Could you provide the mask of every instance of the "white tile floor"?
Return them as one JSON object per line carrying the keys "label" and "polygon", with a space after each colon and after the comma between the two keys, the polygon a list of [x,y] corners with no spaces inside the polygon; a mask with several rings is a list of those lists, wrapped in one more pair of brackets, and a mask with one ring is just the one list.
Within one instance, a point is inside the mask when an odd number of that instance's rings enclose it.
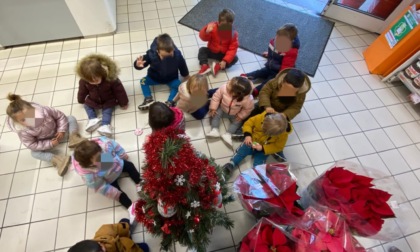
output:
{"label": "white tile floor", "polygon": [[[100,52],[114,57],[122,69],[120,76],[129,95],[130,107],[125,112],[117,107],[112,123],[115,128],[115,139],[125,147],[131,159],[137,166],[143,162],[145,156],[139,150],[144,139],[144,135],[133,141],[133,129],[144,127],[148,113],[139,112],[135,107],[144,100],[138,82],[148,71],[133,71],[132,63],[138,54],[144,53],[155,36],[165,32],[169,33],[184,54],[191,72],[196,73],[199,68],[196,57],[199,47],[203,45],[196,32],[176,23],[180,18],[196,4],[197,0],[156,1],[152,0],[118,0],[117,12],[118,30],[115,35],[92,38],[43,43],[0,50],[0,137],[0,251],[64,251],[77,241],[92,237],[96,229],[102,224],[114,222],[128,215],[123,207],[87,189],[79,177],[71,171],[62,178],[56,175],[56,170],[46,163],[36,161],[30,156],[30,152],[21,145],[18,138],[5,124],[6,93],[15,92],[23,95],[25,99],[55,107],[78,118],[81,128],[86,122],[86,115],[81,105],[76,102],[78,79],[72,71],[78,59],[91,52]],[[361,239],[362,243],[376,251],[385,251],[391,244],[399,246],[404,251],[420,251],[420,124],[420,111],[407,101],[408,90],[400,84],[385,84],[376,76],[368,74],[362,52],[377,36],[337,21],[316,76],[312,80],[313,84],[301,114],[294,119],[295,131],[290,137],[285,152],[290,161],[308,165],[304,178],[306,183],[329,167],[335,160],[349,159],[394,175],[408,199],[405,219],[412,224],[404,230],[406,236],[390,244],[367,239]],[[256,221],[246,214],[239,203],[235,202],[225,207],[225,211],[235,220],[235,228],[231,230],[216,228],[208,251],[235,251],[235,246]],[[209,130],[209,120],[196,121],[188,117],[187,132],[197,149],[215,158],[219,164],[225,163],[234,152],[221,141],[205,139],[204,131]],[[263,66],[264,59],[241,49],[238,53],[240,61],[226,72],[222,71],[217,77],[208,76],[212,87],[218,87],[230,78]],[[148,242],[154,252],[159,250],[159,239],[154,238],[139,226],[133,236],[136,242]],[[123,188],[133,200],[137,196],[129,179],[123,179]],[[156,87],[154,95],[159,100],[165,100],[169,90],[165,87]],[[250,164],[248,159],[240,168],[245,170]],[[69,152],[64,144],[58,149]],[[176,251],[186,250],[177,246]]]}

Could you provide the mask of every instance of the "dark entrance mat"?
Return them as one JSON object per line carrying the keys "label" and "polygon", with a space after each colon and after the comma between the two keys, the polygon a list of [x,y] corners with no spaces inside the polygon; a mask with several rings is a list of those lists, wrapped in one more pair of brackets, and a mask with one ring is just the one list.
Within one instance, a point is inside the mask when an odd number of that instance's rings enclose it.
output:
{"label": "dark entrance mat", "polygon": [[313,77],[317,69],[329,37],[335,23],[320,17],[301,12],[270,2],[263,0],[202,0],[178,22],[195,30],[199,30],[210,21],[217,21],[219,12],[224,8],[231,8],[236,14],[234,25],[239,34],[239,39],[240,47],[244,49],[260,55],[267,50],[269,40],[274,37],[277,29],[285,23],[294,23],[298,29],[298,33],[301,44],[297,61],[296,67]]}

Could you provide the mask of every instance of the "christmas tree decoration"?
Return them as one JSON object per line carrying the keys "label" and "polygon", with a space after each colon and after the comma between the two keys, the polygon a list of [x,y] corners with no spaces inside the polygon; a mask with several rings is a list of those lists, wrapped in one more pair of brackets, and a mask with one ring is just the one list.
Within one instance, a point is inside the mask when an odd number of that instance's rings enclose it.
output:
{"label": "christmas tree decoration", "polygon": [[205,252],[210,241],[209,237],[215,226],[222,226],[227,229],[233,227],[233,222],[226,213],[218,210],[214,207],[234,201],[232,196],[228,195],[228,188],[223,176],[223,170],[211,160],[204,155],[195,151],[183,130],[163,129],[152,133],[144,145],[145,159],[145,165],[143,169],[141,198],[135,205],[135,216],[137,221],[142,224],[151,234],[162,237],[161,249],[166,250],[175,242],[198,252]]}

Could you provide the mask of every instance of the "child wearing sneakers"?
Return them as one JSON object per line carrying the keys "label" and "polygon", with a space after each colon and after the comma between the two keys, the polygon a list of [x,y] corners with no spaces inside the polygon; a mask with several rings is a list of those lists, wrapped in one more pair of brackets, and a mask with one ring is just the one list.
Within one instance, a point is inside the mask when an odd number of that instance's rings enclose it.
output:
{"label": "child wearing sneakers", "polygon": [[181,82],[179,79],[178,73],[179,71],[181,75],[186,81],[189,77],[189,71],[186,62],[179,49],[175,45],[169,34],[164,33],[155,38],[146,54],[138,57],[134,64],[134,69],[141,70],[150,65],[148,69],[147,76],[140,80],[140,84],[144,97],[144,102],[137,107],[141,110],[145,110],[154,102],[150,88],[151,85],[166,84],[170,87],[170,93],[166,104],[169,106],[174,106],[175,104],[173,100],[178,92],[178,88]]}
{"label": "child wearing sneakers", "polygon": [[104,136],[91,140],[90,141],[86,140],[80,143],[75,149],[72,158],[72,164],[76,172],[80,175],[87,185],[89,187],[111,199],[119,201],[124,207],[128,208],[131,206],[132,202],[126,194],[119,188],[118,179],[122,172],[127,172],[131,179],[135,182],[137,193],[141,190],[140,182],[141,182],[140,174],[132,162],[128,161],[128,156],[123,148],[115,141]]}
{"label": "child wearing sneakers", "polygon": [[73,148],[85,139],[78,134],[78,125],[76,119],[72,116],[67,116],[62,112],[51,107],[43,106],[38,104],[25,101],[18,95],[14,94],[10,94],[6,97],[11,101],[6,110],[8,116],[7,121],[8,125],[12,131],[17,133],[24,146],[31,150],[31,155],[35,158],[43,161],[50,162],[56,167],[60,176],[64,176],[70,163],[70,156],[54,154],[54,148],[68,138],[69,142],[68,147]]}
{"label": "child wearing sneakers", "polygon": [[264,112],[248,119],[244,124],[243,129],[245,139],[243,143],[239,146],[230,162],[224,165],[223,170],[228,177],[246,156],[251,155],[254,157],[253,166],[264,164],[268,156],[273,154],[283,159],[285,159],[282,151],[287,142],[288,136],[292,131],[292,125],[282,113],[269,114]]}
{"label": "child wearing sneakers", "polygon": [[[110,125],[114,106],[119,105],[124,110],[128,108],[128,98],[124,87],[119,79],[118,80],[119,69],[113,60],[104,55],[96,54],[91,54],[81,59],[76,67],[76,71],[80,78],[77,102],[83,104],[89,119],[85,129],[88,132],[92,132],[97,129],[98,129],[99,134],[110,137],[112,133]],[[98,119],[95,109],[102,109],[102,120]]]}
{"label": "child wearing sneakers", "polygon": [[[238,39],[238,32],[233,29],[233,25],[235,14],[231,9],[224,9],[219,13],[218,22],[211,22],[202,28],[199,33],[200,39],[204,41],[208,41],[207,47],[202,47],[199,49],[198,58],[201,68],[198,74],[205,74],[212,71],[214,76],[222,69],[228,68],[235,64],[239,59],[236,55],[239,44]],[[209,67],[208,59],[213,59],[220,62],[213,62],[212,68]]]}
{"label": "child wearing sneakers", "polygon": [[253,86],[251,81],[243,77],[234,77],[226,84],[221,86],[213,95],[211,101],[209,114],[211,118],[211,131],[207,133],[207,137],[220,137],[219,128],[221,117],[228,117],[231,123],[226,133],[222,135],[222,139],[229,145],[232,146],[232,135],[240,128],[242,121],[248,117],[254,108],[253,96],[250,94]]}
{"label": "child wearing sneakers", "polygon": [[241,75],[250,79],[251,80],[261,79],[262,80],[261,84],[257,86],[254,90],[253,95],[257,95],[262,88],[268,81],[272,79],[282,70],[288,68],[293,68],[297,59],[300,42],[298,36],[298,31],[296,26],[291,23],[287,23],[281,27],[277,30],[275,38],[271,39],[268,46],[268,52],[264,52],[263,56],[267,58],[267,62],[266,62],[264,67],[258,70],[248,73]]}
{"label": "child wearing sneakers", "polygon": [[184,82],[179,86],[178,93],[174,100],[176,103],[176,107],[180,109],[185,113],[189,113],[196,119],[200,120],[205,117],[209,110],[209,105],[207,93],[209,89],[208,79],[204,76],[199,74],[195,74],[189,78],[187,82]]}

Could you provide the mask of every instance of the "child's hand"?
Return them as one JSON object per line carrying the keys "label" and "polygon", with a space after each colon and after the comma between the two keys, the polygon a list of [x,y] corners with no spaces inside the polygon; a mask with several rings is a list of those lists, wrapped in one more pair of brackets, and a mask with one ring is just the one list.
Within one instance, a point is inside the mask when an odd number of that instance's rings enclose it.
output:
{"label": "child's hand", "polygon": [[55,138],[51,140],[51,143],[53,147],[57,146],[59,143],[59,141]]}
{"label": "child's hand", "polygon": [[55,136],[55,139],[59,142],[64,138],[65,134],[64,132],[57,132]]}
{"label": "child's hand", "polygon": [[127,153],[124,153],[120,155],[120,159],[121,158],[125,160],[128,160],[129,159],[129,155],[128,157]]}
{"label": "child's hand", "polygon": [[265,110],[267,113],[271,113],[272,114],[277,112],[273,109],[274,108],[269,107],[266,107]]}
{"label": "child's hand", "polygon": [[266,51],[262,53],[262,56],[266,58],[268,57],[268,52]]}
{"label": "child's hand", "polygon": [[214,117],[217,113],[217,111],[215,110],[210,110],[209,113],[210,117]]}
{"label": "child's hand", "polygon": [[126,105],[121,107],[122,110],[126,110],[128,108],[128,104]]}
{"label": "child's hand", "polygon": [[212,23],[214,24],[211,24],[207,25],[206,33],[210,33],[212,31],[216,25],[217,24]]}
{"label": "child's hand", "polygon": [[226,61],[224,61],[222,60],[219,64],[221,69],[225,69],[226,67]]}
{"label": "child's hand", "polygon": [[250,136],[246,136],[244,140],[244,144],[248,146],[252,146],[252,137]]}
{"label": "child's hand", "polygon": [[235,118],[235,119],[237,122],[241,122],[243,120],[241,118],[236,115]]}
{"label": "child's hand", "polygon": [[252,146],[252,148],[258,151],[261,151],[262,149],[262,145],[261,145],[258,143],[253,143]]}
{"label": "child's hand", "polygon": [[139,56],[136,61],[136,65],[139,67],[144,67],[144,64],[147,62],[143,60],[143,56]]}

